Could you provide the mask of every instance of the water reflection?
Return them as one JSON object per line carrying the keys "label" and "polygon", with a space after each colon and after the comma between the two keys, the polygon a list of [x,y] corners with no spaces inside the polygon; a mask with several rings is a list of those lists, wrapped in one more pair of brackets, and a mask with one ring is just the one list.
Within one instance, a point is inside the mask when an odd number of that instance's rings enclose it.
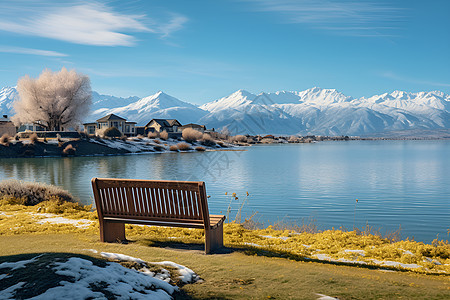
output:
{"label": "water reflection", "polygon": [[[91,178],[100,177],[175,180],[197,180],[206,182],[208,194],[212,196],[209,200],[211,210],[215,212],[226,211],[230,199],[224,194],[235,192],[242,197],[248,191],[250,195],[249,204],[245,206],[244,215],[250,215],[257,210],[260,221],[274,222],[281,219],[292,220],[314,217],[320,228],[364,226],[366,222],[375,227],[394,231],[401,225],[405,236],[413,236],[417,239],[431,241],[437,233],[445,238],[450,214],[450,156],[450,141],[388,141],[368,142],[340,142],[292,145],[273,145],[252,147],[247,151],[226,151],[199,153],[177,153],[97,157],[0,159],[0,179],[12,178],[47,183],[60,186],[70,191],[85,204],[92,204]],[[359,200],[355,213],[355,198]]]}

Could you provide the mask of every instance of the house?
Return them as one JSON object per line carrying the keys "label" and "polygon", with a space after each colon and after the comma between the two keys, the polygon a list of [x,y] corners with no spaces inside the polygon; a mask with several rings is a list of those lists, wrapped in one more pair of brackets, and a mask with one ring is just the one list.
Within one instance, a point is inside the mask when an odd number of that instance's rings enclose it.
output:
{"label": "house", "polygon": [[135,128],[136,122],[129,122],[125,119],[114,114],[111,114],[99,119],[95,122],[89,123],[85,123],[83,124],[85,128],[84,132],[90,135],[96,134],[99,130],[103,130],[112,127],[116,127],[120,132],[126,136],[135,136],[136,132]]}
{"label": "house", "polygon": [[174,119],[152,119],[150,122],[145,125],[144,129],[144,133],[146,136],[149,132],[153,132],[160,133],[164,131],[166,131],[167,132],[169,137],[172,138],[177,138],[181,137],[182,132],[181,128],[182,126],[180,122],[178,120]]}
{"label": "house", "polygon": [[7,134],[11,136],[14,136],[16,133],[16,128],[12,122],[9,119],[7,115],[2,115],[4,116],[0,117],[0,136]]}
{"label": "house", "polygon": [[206,131],[206,126],[204,125],[202,125],[190,123],[185,125],[184,125],[180,127],[182,131],[183,130],[188,128],[196,130],[203,133]]}
{"label": "house", "polygon": [[161,132],[165,131],[169,133],[174,133],[181,132],[180,127],[182,127],[181,123],[179,122],[175,119],[152,119],[150,122],[145,125],[146,130],[149,132]]}

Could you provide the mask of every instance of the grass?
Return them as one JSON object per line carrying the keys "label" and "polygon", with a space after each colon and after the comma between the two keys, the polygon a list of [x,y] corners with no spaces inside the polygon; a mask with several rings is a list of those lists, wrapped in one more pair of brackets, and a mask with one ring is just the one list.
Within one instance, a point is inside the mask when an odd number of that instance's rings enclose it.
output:
{"label": "grass", "polygon": [[179,149],[177,150],[184,151],[192,150],[192,147],[188,144],[184,142],[180,142],[182,143],[179,143],[175,146]]}
{"label": "grass", "polygon": [[[90,208],[78,204],[58,201],[44,201],[35,206],[12,204],[4,199],[0,203],[0,241],[3,257],[17,254],[53,252],[84,254],[99,258],[86,249],[94,249],[99,251],[120,253],[150,261],[170,260],[189,267],[199,274],[204,280],[202,284],[187,285],[183,288],[191,299],[287,299],[318,299],[317,293],[347,299],[390,299],[394,298],[441,299],[450,297],[450,256],[450,246],[447,242],[435,240],[431,245],[408,240],[395,242],[363,231],[328,230],[316,233],[305,232],[299,233],[279,225],[257,230],[250,230],[234,222],[225,224],[224,235],[225,251],[221,254],[203,255],[203,231],[194,229],[154,227],[126,225],[127,237],[130,241],[129,245],[100,243],[95,213]],[[372,265],[362,266],[349,266],[344,263],[323,262],[313,258],[316,253],[326,254],[338,258],[353,259],[356,253],[346,253],[345,249],[360,249],[365,251],[365,259],[392,260],[407,263],[417,263],[425,266],[429,271],[422,269],[413,271],[397,268]],[[37,213],[54,213],[67,218],[95,220],[88,228],[78,228],[68,224],[36,223],[45,217]],[[424,262],[424,257],[440,261],[442,265]],[[447,270],[447,275],[428,275],[440,271]],[[381,272],[386,269],[397,272]],[[405,254],[407,250],[414,255]]]}
{"label": "grass", "polygon": [[94,249],[98,251],[120,253],[140,258],[146,261],[173,261],[192,268],[205,282],[183,286],[188,299],[318,299],[317,293],[347,299],[444,299],[450,297],[450,284],[448,277],[428,276],[411,273],[387,272],[344,266],[320,264],[313,262],[301,262],[274,257],[250,255],[242,251],[231,251],[227,254],[205,255],[199,250],[187,250],[173,243],[166,248],[150,247],[138,240],[127,245],[120,244],[100,243],[96,233],[73,233],[68,234],[28,235],[0,236],[3,257],[19,254],[36,253],[74,253],[80,255],[88,255],[98,259],[97,255],[91,253],[86,249]]}

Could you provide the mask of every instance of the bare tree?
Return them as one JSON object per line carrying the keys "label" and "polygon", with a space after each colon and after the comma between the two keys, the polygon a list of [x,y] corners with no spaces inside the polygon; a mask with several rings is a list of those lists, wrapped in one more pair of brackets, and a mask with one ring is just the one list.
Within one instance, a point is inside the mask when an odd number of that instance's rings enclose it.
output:
{"label": "bare tree", "polygon": [[14,107],[16,114],[12,119],[16,125],[30,123],[38,125],[50,130],[58,131],[68,127],[74,127],[80,123],[82,118],[89,112],[91,101],[91,90],[89,77],[78,73],[73,70],[68,71],[65,67],[58,72],[53,72],[47,69],[42,72],[40,76],[36,79],[31,78],[27,75],[18,80],[17,88],[19,93],[20,99],[14,103]]}

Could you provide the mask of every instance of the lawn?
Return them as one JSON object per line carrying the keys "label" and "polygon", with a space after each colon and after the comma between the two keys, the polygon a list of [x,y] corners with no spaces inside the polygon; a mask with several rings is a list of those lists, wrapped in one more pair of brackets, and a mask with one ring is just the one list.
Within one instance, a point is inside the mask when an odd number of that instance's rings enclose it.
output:
{"label": "lawn", "polygon": [[[96,261],[106,261],[101,252],[124,254],[148,262],[171,261],[191,269],[203,279],[195,283],[181,285],[181,292],[172,295],[177,299],[319,299],[324,295],[341,299],[450,299],[450,277],[447,271],[449,260],[449,246],[447,242],[437,241],[431,245],[410,241],[393,242],[374,235],[336,230],[314,233],[297,233],[287,230],[275,230],[271,227],[261,230],[247,230],[239,224],[226,224],[224,239],[226,247],[219,254],[204,255],[202,230],[168,228],[127,225],[128,244],[100,243],[95,212],[90,212],[90,208],[68,203],[42,202],[35,206],[12,205],[4,201],[0,207],[0,238],[1,252],[0,263],[17,259],[16,255],[50,253],[44,257],[75,256],[89,257]],[[41,282],[39,268],[35,269],[32,281]],[[0,268],[0,274],[6,272]]]}

